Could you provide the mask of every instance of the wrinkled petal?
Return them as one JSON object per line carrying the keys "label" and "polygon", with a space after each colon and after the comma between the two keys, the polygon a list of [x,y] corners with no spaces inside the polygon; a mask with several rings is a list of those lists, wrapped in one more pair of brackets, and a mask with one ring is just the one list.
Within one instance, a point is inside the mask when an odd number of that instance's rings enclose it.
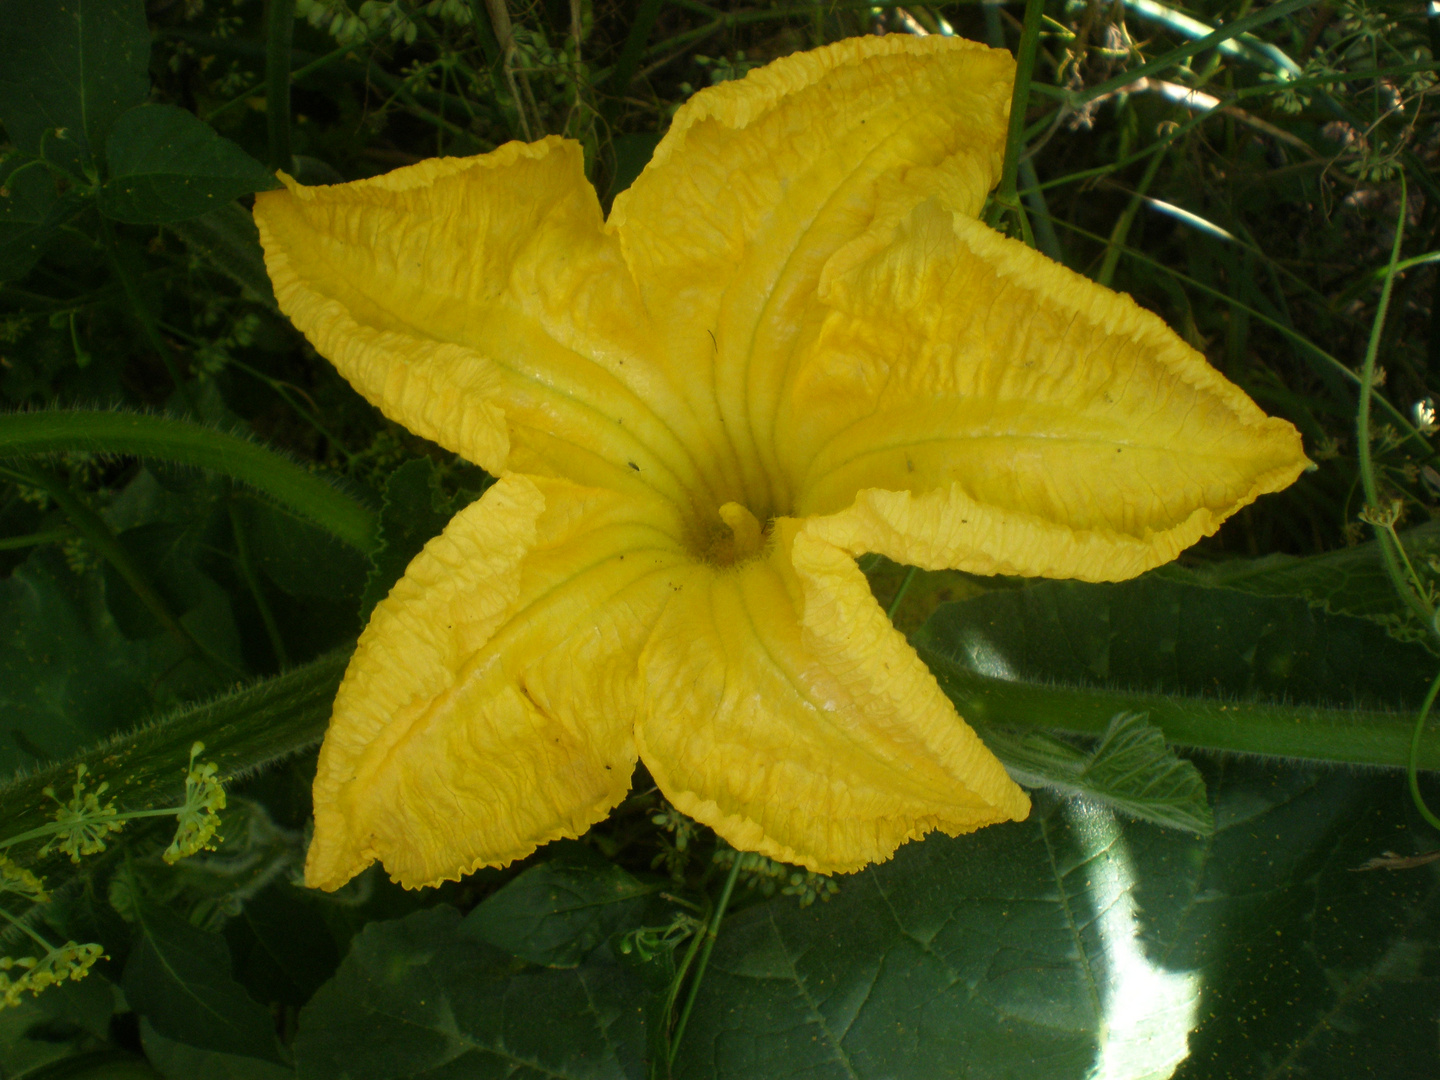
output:
{"label": "wrinkled petal", "polygon": [[665,572],[679,559],[674,518],[661,500],[580,487],[567,482],[513,475],[499,481],[427,545],[370,619],[341,686],[313,785],[316,829],[306,865],[307,884],[333,890],[377,858],[407,888],[458,878],[482,865],[504,865],[552,839],[578,836],[625,797],[635,760],[633,677],[640,649],[666,597]]}
{"label": "wrinkled petal", "polygon": [[636,733],[641,756],[661,790],[680,811],[713,828],[734,846],[822,872],[848,872],[889,857],[900,844],[936,829],[955,835],[1028,814],[1029,801],[959,715],[927,669],[879,608],[853,558],[792,519],[780,520],[769,555],[728,571],[693,565],[676,586],[638,662],[645,703]]}
{"label": "wrinkled petal", "polygon": [[608,227],[618,233],[650,318],[665,345],[659,356],[687,396],[700,433],[714,433],[708,450],[723,471],[726,498],[749,506],[760,518],[786,513],[792,494],[773,454],[775,415],[794,344],[819,313],[813,294],[825,261],[842,245],[871,229],[887,234],[910,208],[932,195],[960,213],[977,214],[1000,168],[1014,65],[1010,54],[956,38],[894,35],[856,38],[784,58],[737,80],[703,90],[682,107],[639,180],[615,200]]}
{"label": "wrinkled petal", "polygon": [[972,220],[927,203],[915,210],[891,243],[869,236],[836,255],[821,282],[820,298],[830,311],[791,387],[782,451],[801,480],[796,510],[808,515],[835,515],[817,533],[851,552],[875,551],[924,568],[1106,580],[1127,578],[1171,559],[1260,495],[1286,488],[1308,464],[1293,426],[1268,416],[1156,318],[1125,296],[1111,292]]}
{"label": "wrinkled petal", "polygon": [[595,191],[585,179],[580,144],[552,137],[533,144],[510,143],[482,157],[429,160],[371,180],[326,187],[299,186],[259,195],[254,211],[280,307],[361,394],[398,422],[497,474],[509,469],[620,489],[651,486],[682,503],[703,487],[680,432],[683,409],[661,417],[665,396],[648,358],[654,341],[615,238],[605,235]]}

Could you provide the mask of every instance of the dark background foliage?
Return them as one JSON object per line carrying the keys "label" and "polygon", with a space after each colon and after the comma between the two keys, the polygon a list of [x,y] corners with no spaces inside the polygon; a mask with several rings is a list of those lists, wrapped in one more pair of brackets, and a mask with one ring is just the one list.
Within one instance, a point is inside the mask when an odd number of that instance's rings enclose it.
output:
{"label": "dark background foliage", "polygon": [[[1402,265],[1376,347],[1383,372],[1373,445],[1381,501],[1393,504],[1423,594],[1440,570],[1432,513],[1440,487],[1425,411],[1440,353],[1431,259],[1440,245],[1434,50],[1440,19],[1416,2],[1047,2],[1017,183],[1025,212],[996,218],[1049,255],[1153,308],[1270,412],[1296,423],[1318,468],[1286,492],[1251,506],[1174,566],[1122,586],[1000,581],[868,565],[876,593],[996,751],[1037,793],[1029,822],[907,845],[892,862],[834,881],[734,853],[666,806],[641,769],[630,799],[587,837],[440,889],[405,894],[374,868],[333,896],[300,886],[315,748],[349,645],[409,560],[490,478],[377,415],[310,349],[274,306],[247,206],[281,166],[306,183],[340,182],[552,132],[578,139],[605,205],[639,173],[678,105],[696,90],[791,52],[859,33],[953,33],[1016,48],[1024,5],[669,0],[0,0],[0,712],[0,842],[46,822],[81,761],[127,811],[173,804],[195,738],[220,766],[230,794],[219,849],[167,866],[168,824],[136,822],[79,865],[25,842],[4,850],[47,878],[54,900],[38,906],[0,890],[0,906],[51,941],[98,941],[107,955],[89,975],[0,1009],[0,1078],[683,1077],[1428,1077],[1440,1075],[1437,838],[1408,798],[1402,773],[1412,718],[1438,663],[1423,620],[1392,586],[1366,525],[1356,454],[1357,385],[1398,223]],[[1253,32],[1185,51],[1215,27],[1249,18]],[[0,953],[33,955],[35,942],[7,923]],[[1440,766],[1433,732],[1420,761]]]}

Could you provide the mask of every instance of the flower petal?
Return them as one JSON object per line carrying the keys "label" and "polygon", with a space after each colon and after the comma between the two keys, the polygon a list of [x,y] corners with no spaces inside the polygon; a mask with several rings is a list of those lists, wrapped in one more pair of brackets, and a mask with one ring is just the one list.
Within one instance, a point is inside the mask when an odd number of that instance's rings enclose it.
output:
{"label": "flower petal", "polygon": [[635,734],[640,754],[660,788],[678,809],[715,829],[734,846],[824,872],[847,872],[889,857],[899,844],[935,829],[954,835],[1028,814],[1028,799],[959,716],[918,657],[881,611],[852,557],[793,519],[779,520],[771,553],[726,572],[695,564],[673,594],[639,661],[645,707]]}
{"label": "flower petal", "polygon": [[814,290],[825,261],[842,245],[873,228],[885,233],[915,204],[934,195],[959,212],[977,214],[1001,165],[1013,67],[1011,55],[954,37],[864,36],[784,58],[737,80],[701,91],[681,108],[642,176],[615,200],[608,227],[618,233],[676,386],[687,392],[700,431],[712,433],[710,451],[725,468],[726,498],[748,506],[762,518],[786,511],[791,494],[774,458],[771,428],[795,343],[815,315]]}
{"label": "flower petal", "polygon": [[930,203],[915,209],[891,243],[868,236],[836,255],[826,270],[819,297],[831,310],[810,348],[782,415],[783,451],[801,481],[798,512],[835,516],[816,530],[850,552],[877,551],[914,566],[1117,581],[1168,561],[1260,495],[1287,487],[1309,465],[1294,427],[1266,415],[1159,320],[1122,295],[1110,292],[973,220]]}
{"label": "flower petal", "polygon": [[663,572],[679,560],[674,519],[662,500],[582,488],[567,482],[511,474],[497,483],[426,546],[371,618],[343,681],[320,758],[314,789],[316,830],[305,869],[307,884],[334,890],[377,858],[407,888],[456,879],[481,865],[501,865],[524,856],[549,839],[577,836],[624,798],[635,761],[633,675],[640,648],[668,593]]}
{"label": "flower petal", "polygon": [[362,394],[394,420],[497,474],[508,468],[619,489],[653,486],[675,499],[688,499],[696,484],[695,465],[671,426],[683,413],[661,419],[651,406],[665,398],[657,383],[644,312],[614,238],[605,235],[595,191],[585,179],[579,144],[552,137],[533,144],[510,143],[483,157],[428,160],[371,180],[327,187],[300,187],[260,194],[254,211],[281,309]]}

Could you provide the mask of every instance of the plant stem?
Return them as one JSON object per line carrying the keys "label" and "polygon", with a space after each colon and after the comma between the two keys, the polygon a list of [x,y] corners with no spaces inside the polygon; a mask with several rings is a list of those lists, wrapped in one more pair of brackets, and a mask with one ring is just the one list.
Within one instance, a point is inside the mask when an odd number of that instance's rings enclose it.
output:
{"label": "plant stem", "polygon": [[485,57],[488,77],[497,111],[503,120],[512,137],[518,137],[522,134],[521,121],[522,111],[521,102],[517,99],[513,102],[514,112],[508,111],[501,104],[501,91],[506,86],[505,53],[484,0],[469,0],[472,17],[472,26]]}
{"label": "plant stem", "polygon": [[13,550],[50,543],[63,541],[76,535],[71,531],[66,529],[60,529],[0,539],[0,551]]}
{"label": "plant stem", "polygon": [[918,568],[911,566],[887,608],[887,617],[893,622],[894,617],[918,572]]}
{"label": "plant stem", "polygon": [[0,414],[0,459],[72,451],[130,455],[207,469],[253,487],[362,553],[372,551],[376,534],[375,514],[366,506],[284,456],[245,438],[176,418],[105,410],[44,410],[26,413]]}
{"label": "plant stem", "polygon": [[[31,841],[56,835],[66,831],[72,826],[54,821],[19,834],[0,840],[0,850]],[[103,819],[119,824],[132,820],[179,815],[185,808],[183,805],[153,809],[129,811],[120,811]]]}
{"label": "plant stem", "polygon": [[[1369,509],[1384,520],[1370,446],[1369,409],[1375,375],[1375,367],[1400,253],[1407,213],[1407,191],[1402,174],[1400,208],[1389,260],[1363,363],[1356,423],[1360,475]],[[1436,626],[1436,613],[1426,598],[1422,584],[1394,530],[1393,521],[1373,525],[1391,583],[1405,604],[1417,615],[1434,636],[1440,639],[1440,626]],[[1440,829],[1440,820],[1429,808],[1419,788],[1417,770],[1421,743],[1427,718],[1440,688],[1440,673],[1436,673],[1413,727],[1406,764],[1409,791],[1417,810],[1432,827]]]}
{"label": "plant stem", "polygon": [[1407,779],[1412,800],[1425,821],[1433,828],[1440,830],[1440,819],[1429,808],[1419,788],[1417,773],[1417,766],[1422,738],[1429,713],[1440,690],[1440,673],[1437,674],[1430,687],[1414,726],[1411,739],[1407,767]]}
{"label": "plant stem", "polygon": [[1056,262],[1064,263],[1063,252],[1053,225],[1044,193],[1030,156],[1024,156],[1019,165],[1019,181],[1024,184],[1023,200],[1028,204],[1027,217],[1035,231],[1036,248]]}
{"label": "plant stem", "polygon": [[501,47],[489,14],[483,0],[469,0],[472,19],[472,26],[487,62],[492,71],[496,71],[502,59]]}
{"label": "plant stem", "polygon": [[[672,1015],[676,999],[699,949],[705,940],[703,926],[707,926],[714,911],[706,894],[706,909],[702,917],[702,928],[693,935],[683,958],[669,984],[663,1007],[658,1014],[667,1026]],[[667,1080],[670,1076],[670,1066],[674,1056],[670,1049],[673,1043],[668,1030],[663,1033],[663,1037],[652,1065],[651,1080],[658,1080],[663,1076]],[[664,1073],[657,1071],[663,1060]]]}
{"label": "plant stem", "polygon": [[1000,181],[994,196],[988,223],[993,227],[1007,214],[1022,222],[1021,230],[1028,230],[1024,209],[1018,197],[1016,183],[1020,159],[1026,142],[1026,119],[1030,89],[1044,8],[1044,0],[1026,0],[1023,28],[1017,52],[1015,78],[1013,87],[1004,161]]}
{"label": "plant stem", "polygon": [[[1375,366],[1391,295],[1404,232],[1407,204],[1405,184],[1402,177],[1400,209],[1387,270],[1372,326],[1360,377],[1359,401],[1356,419],[1357,443],[1360,476],[1368,509],[1375,515],[1384,515],[1371,452],[1370,407],[1375,377]],[[1375,524],[1374,529],[1388,575],[1401,599],[1432,633],[1440,634],[1433,625],[1434,612],[1421,593],[1420,584],[1412,575],[1408,581],[1399,562],[1403,553],[1397,554],[1394,534],[1389,528]]]}
{"label": "plant stem", "polygon": [[48,953],[53,952],[55,947],[30,927],[27,923],[11,914],[8,910],[0,907],[0,916],[7,920],[10,924],[24,933]]}
{"label": "plant stem", "polygon": [[[528,142],[542,133],[533,130],[526,111],[527,101],[534,108],[534,101],[525,72],[521,70],[518,81],[513,61],[516,50],[513,27],[505,0],[484,0],[490,17],[490,26],[497,41],[501,57],[500,69],[513,101],[521,136]],[[520,83],[524,83],[525,93],[522,97]],[[537,112],[534,118],[537,125],[540,119]]]}
{"label": "plant stem", "polygon": [[37,835],[51,823],[43,788],[59,788],[73,780],[77,763],[85,763],[96,781],[111,780],[115,793],[136,809],[125,813],[129,816],[174,814],[175,796],[183,791],[184,777],[175,765],[198,739],[206,743],[206,759],[219,765],[219,776],[227,782],[317,743],[329,720],[333,699],[353,646],[349,645],[274,678],[259,681],[204,703],[182,707],[122,734],[0,785],[0,820],[23,835]]}
{"label": "plant stem", "polygon": [[1135,217],[1153,180],[1166,157],[1163,152],[1154,154],[1148,162],[1140,180],[1128,203],[1113,226],[1100,269],[1094,279],[1099,284],[1108,288],[1112,283],[1115,270]]}
{"label": "plant stem", "polygon": [[674,1035],[669,1047],[669,1063],[673,1065],[715,943],[742,865],[747,857],[746,853],[736,852],[734,862],[727,877],[714,912],[705,929],[703,945],[685,1004],[677,1021]]}
{"label": "plant stem", "polygon": [[[1317,707],[1268,702],[1242,702],[1077,685],[1025,683],[981,675],[928,648],[921,637],[913,642],[962,716],[978,723],[1017,728],[1036,728],[1090,735],[1103,733],[1114,714],[1121,712],[1145,712],[1170,743],[1214,752],[1237,753],[1337,764],[1404,768],[1410,759],[1414,713]],[[1418,768],[1440,769],[1440,745],[1420,751],[1415,761]]]}
{"label": "plant stem", "polygon": [[[1278,0],[1278,2],[1225,24],[1211,33],[1180,46],[1147,63],[1120,73],[1071,97],[1069,106],[1072,110],[1122,88],[1142,77],[1159,74],[1202,52],[1218,48],[1221,44],[1293,12],[1313,4],[1317,0]],[[1047,126],[1050,121],[1047,117],[1043,123]]]}

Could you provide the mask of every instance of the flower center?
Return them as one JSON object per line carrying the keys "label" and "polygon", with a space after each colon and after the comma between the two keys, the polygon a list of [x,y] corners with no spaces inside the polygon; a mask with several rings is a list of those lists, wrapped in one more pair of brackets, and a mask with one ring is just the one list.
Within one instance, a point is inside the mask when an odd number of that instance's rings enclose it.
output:
{"label": "flower center", "polygon": [[709,560],[719,565],[731,565],[744,562],[761,554],[765,541],[765,533],[761,522],[749,508],[733,500],[721,506],[718,511],[720,518],[728,528],[729,535],[717,534],[708,551]]}

